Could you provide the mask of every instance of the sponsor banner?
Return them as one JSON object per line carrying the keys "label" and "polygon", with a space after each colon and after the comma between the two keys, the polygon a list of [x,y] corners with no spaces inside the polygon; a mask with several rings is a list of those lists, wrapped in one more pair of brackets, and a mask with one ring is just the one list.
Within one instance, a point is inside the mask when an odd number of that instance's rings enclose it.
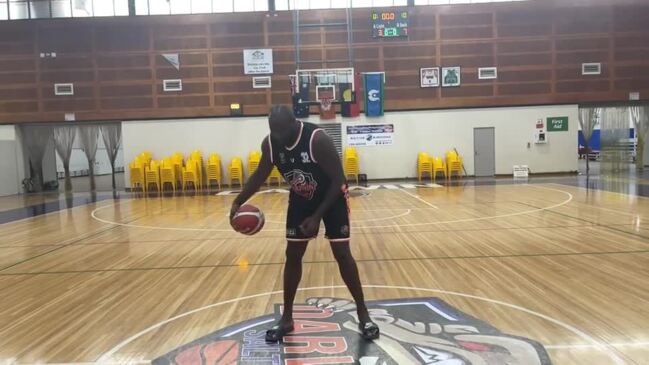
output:
{"label": "sponsor banner", "polygon": [[377,124],[375,125],[365,125],[347,126],[347,138],[348,146],[352,147],[373,146],[379,146],[392,145],[394,142],[394,124]]}

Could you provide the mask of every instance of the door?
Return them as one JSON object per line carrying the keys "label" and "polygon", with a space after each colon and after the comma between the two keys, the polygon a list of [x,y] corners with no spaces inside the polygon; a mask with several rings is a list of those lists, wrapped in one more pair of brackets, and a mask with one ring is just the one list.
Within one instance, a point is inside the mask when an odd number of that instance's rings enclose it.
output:
{"label": "door", "polygon": [[475,176],[480,177],[495,176],[495,129],[491,127],[489,128],[474,128],[474,156]]}

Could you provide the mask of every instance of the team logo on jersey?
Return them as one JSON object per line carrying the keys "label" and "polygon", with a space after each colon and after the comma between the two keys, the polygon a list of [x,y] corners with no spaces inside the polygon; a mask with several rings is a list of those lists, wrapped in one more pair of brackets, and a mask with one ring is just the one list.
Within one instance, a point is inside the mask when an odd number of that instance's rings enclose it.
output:
{"label": "team logo on jersey", "polygon": [[306,173],[299,169],[295,169],[285,174],[284,175],[285,180],[291,185],[291,189],[297,194],[309,200],[311,200],[313,197],[318,185],[311,173]]}
{"label": "team logo on jersey", "polygon": [[264,341],[265,332],[281,315],[281,305],[275,304],[275,314],[256,318],[223,329],[181,347],[153,361],[153,365],[235,364],[274,365],[329,364],[393,365],[400,364],[471,365],[552,365],[551,360],[542,345],[533,340],[505,334],[488,324],[464,313],[437,298],[416,298],[367,302],[370,314],[381,330],[381,337],[378,341],[370,342],[362,340],[358,332],[358,324],[354,302],[344,299],[320,297],[308,299],[304,305],[294,305],[295,330],[284,338],[284,344],[269,344]]}

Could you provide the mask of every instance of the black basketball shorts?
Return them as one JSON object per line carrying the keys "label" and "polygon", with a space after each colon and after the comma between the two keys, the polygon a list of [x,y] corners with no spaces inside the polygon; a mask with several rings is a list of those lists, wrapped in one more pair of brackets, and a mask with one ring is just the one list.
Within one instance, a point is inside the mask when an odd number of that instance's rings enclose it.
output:
{"label": "black basketball shorts", "polygon": [[[348,201],[348,195],[345,188],[340,196],[323,216],[323,221],[326,229],[325,238],[332,242],[348,242],[350,239],[350,227]],[[290,196],[286,224],[286,237],[288,242],[298,242],[309,241],[317,237],[306,237],[301,230],[300,226],[306,218],[310,217],[318,208],[320,202],[308,201],[298,197]]]}

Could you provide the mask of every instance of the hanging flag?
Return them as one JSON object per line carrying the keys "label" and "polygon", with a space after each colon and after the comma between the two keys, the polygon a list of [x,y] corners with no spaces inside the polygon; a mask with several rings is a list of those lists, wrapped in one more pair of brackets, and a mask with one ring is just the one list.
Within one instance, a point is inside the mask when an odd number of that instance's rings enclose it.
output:
{"label": "hanging flag", "polygon": [[162,57],[168,62],[177,70],[181,69],[180,68],[180,65],[179,54],[175,53],[176,54],[162,54]]}
{"label": "hanging flag", "polygon": [[341,106],[341,115],[344,117],[358,117],[360,113],[360,103],[358,95],[362,94],[359,92],[361,84],[361,79],[359,74],[354,75],[355,91],[352,91],[352,83],[340,83],[340,92],[343,96]]}
{"label": "hanging flag", "polygon": [[384,115],[384,73],[366,73],[364,76],[365,109],[366,116],[371,117],[378,117]]}

